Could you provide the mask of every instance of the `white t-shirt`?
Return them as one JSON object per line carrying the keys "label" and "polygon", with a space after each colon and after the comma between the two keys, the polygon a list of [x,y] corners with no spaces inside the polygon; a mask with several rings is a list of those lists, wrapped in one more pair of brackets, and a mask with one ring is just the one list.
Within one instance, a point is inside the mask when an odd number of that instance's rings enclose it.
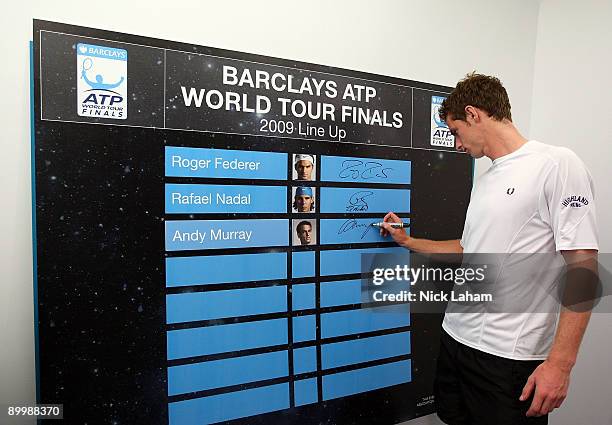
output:
{"label": "white t-shirt", "polygon": [[[529,141],[517,150],[495,160],[490,168],[476,181],[472,192],[461,242],[464,252],[464,259],[472,253],[499,253],[493,281],[498,292],[506,297],[503,303],[487,302],[465,303],[449,302],[443,324],[445,331],[461,343],[485,352],[507,358],[521,360],[545,359],[551,347],[556,330],[560,306],[555,296],[558,279],[564,261],[560,250],[598,249],[598,242],[592,177],[581,160],[569,149],[547,145],[534,141]],[[511,302],[513,307],[503,306],[504,302]]]}

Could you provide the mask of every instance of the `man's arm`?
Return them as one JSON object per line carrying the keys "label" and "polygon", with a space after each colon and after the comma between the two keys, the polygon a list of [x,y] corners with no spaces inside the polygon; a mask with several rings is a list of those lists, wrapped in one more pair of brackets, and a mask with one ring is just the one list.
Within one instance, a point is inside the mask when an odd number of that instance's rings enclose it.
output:
{"label": "man's arm", "polygon": [[443,254],[447,253],[454,254],[463,254],[463,249],[458,240],[435,241],[426,239],[419,239],[410,237],[404,229],[396,229],[385,223],[401,222],[400,218],[390,211],[383,219],[384,223],[381,229],[381,235],[386,237],[390,235],[396,243],[415,252],[429,254]]}
{"label": "man's arm", "polygon": [[529,378],[520,397],[521,402],[525,400],[531,395],[535,387],[535,395],[526,416],[539,416],[544,415],[561,406],[567,394],[570,378],[570,373],[576,361],[579,347],[590,318],[592,305],[596,295],[597,275],[597,250],[592,250],[561,251],[567,264],[567,275],[566,286],[562,303],[558,326],[552,348],[547,358],[533,373]]}

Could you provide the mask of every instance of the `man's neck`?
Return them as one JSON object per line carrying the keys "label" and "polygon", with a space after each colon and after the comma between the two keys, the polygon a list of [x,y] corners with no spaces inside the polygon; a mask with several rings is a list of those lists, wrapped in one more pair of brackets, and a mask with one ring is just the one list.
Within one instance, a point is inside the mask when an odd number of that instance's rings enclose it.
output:
{"label": "man's neck", "polygon": [[501,157],[509,154],[517,150],[524,145],[527,141],[518,131],[511,121],[507,121],[500,122],[492,122],[486,137],[486,143],[484,151],[485,156],[489,157],[493,161]]}

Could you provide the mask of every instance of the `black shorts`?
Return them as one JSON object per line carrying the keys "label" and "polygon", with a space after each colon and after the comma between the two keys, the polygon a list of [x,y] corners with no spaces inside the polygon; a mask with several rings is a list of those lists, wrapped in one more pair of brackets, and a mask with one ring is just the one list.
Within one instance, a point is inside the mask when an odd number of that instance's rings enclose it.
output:
{"label": "black shorts", "polygon": [[437,413],[440,419],[448,425],[544,425],[548,423],[548,416],[526,418],[525,414],[531,405],[533,394],[527,401],[519,402],[519,397],[528,378],[534,370],[542,361],[527,361],[506,359],[474,349],[458,342],[442,330],[441,342],[434,388]]}

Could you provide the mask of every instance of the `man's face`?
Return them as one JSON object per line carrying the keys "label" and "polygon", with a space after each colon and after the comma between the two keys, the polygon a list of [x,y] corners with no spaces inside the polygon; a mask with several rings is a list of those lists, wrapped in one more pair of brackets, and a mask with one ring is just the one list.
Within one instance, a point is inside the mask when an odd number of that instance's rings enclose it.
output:
{"label": "man's face", "polygon": [[310,212],[313,200],[314,199],[310,196],[306,195],[296,195],[294,200],[295,200],[296,205],[298,213],[299,212]]}
{"label": "man's face", "polygon": [[460,151],[464,151],[471,155],[474,158],[479,158],[484,156],[484,146],[480,132],[475,125],[470,123],[469,121],[457,120],[454,119],[450,113],[445,121],[451,132],[455,138],[456,149]]}
{"label": "man's face", "polygon": [[312,226],[308,224],[304,224],[306,225],[299,226],[297,230],[298,237],[300,241],[301,245],[307,245],[311,243],[312,239]]}
{"label": "man's face", "polygon": [[313,165],[310,161],[306,160],[300,160],[295,164],[295,168],[297,172],[297,180],[312,180]]}

